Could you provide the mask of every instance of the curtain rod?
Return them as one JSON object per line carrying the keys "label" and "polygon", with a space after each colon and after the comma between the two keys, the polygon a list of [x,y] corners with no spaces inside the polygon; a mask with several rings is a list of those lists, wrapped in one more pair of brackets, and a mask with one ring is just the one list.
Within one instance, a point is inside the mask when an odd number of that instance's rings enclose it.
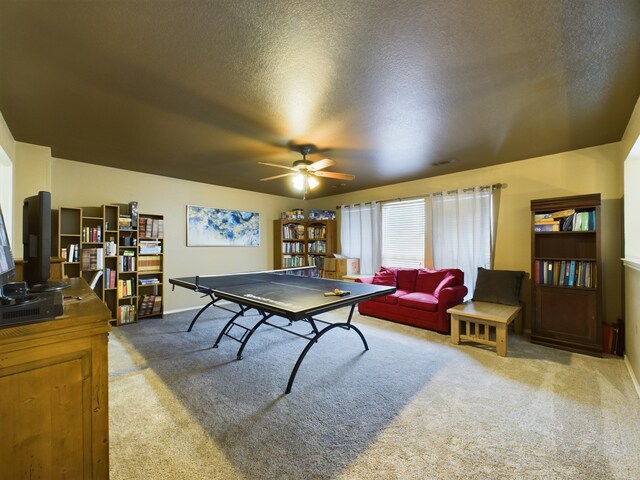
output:
{"label": "curtain rod", "polygon": [[[426,193],[426,194],[407,197],[394,198],[382,200],[376,200],[380,203],[384,203],[396,201],[404,201],[422,198],[432,194],[443,193],[442,191],[440,192],[436,192]],[[507,185],[502,183],[495,183],[497,184],[487,185],[494,189],[506,188]],[[372,200],[367,202],[359,202],[352,205],[363,205],[372,204]],[[461,190],[468,190],[476,187],[462,188]],[[341,209],[342,206],[338,205],[335,209]],[[449,191],[457,191],[455,190],[446,190]]]}

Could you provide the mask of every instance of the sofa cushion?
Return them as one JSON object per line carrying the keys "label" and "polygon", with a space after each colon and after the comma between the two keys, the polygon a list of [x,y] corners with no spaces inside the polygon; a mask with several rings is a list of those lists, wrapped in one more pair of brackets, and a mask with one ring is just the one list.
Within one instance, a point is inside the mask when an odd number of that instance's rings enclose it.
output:
{"label": "sofa cushion", "polygon": [[418,269],[397,269],[397,286],[399,289],[412,292],[416,290],[416,280],[418,273]]}
{"label": "sofa cushion", "polygon": [[434,291],[433,294],[437,299],[442,289],[453,286],[457,285],[458,281],[455,276],[448,272],[446,274]]}
{"label": "sofa cushion", "polygon": [[389,271],[381,271],[375,273],[373,279],[372,284],[378,285],[389,286],[396,286],[396,273]]}
{"label": "sofa cushion", "polygon": [[417,276],[416,282],[416,286],[415,290],[419,292],[430,293],[432,294],[447,274],[447,270],[431,271],[432,272],[421,270]]}
{"label": "sofa cushion", "polygon": [[489,270],[479,267],[477,279],[473,297],[473,301],[481,301],[511,305],[519,305],[520,290],[525,271]]}
{"label": "sofa cushion", "polygon": [[404,306],[421,310],[430,311],[434,312],[438,310],[438,299],[432,294],[421,292],[414,292],[398,297],[398,304]]}
{"label": "sofa cushion", "polygon": [[402,296],[406,295],[413,292],[399,290],[395,290],[397,291],[392,294],[381,297],[377,297],[371,300],[380,303],[393,304],[398,304],[398,298]]}

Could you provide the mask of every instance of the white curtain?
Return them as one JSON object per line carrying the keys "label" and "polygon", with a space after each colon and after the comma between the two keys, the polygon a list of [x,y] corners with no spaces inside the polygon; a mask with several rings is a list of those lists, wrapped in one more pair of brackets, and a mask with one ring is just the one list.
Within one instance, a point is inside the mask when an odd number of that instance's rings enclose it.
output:
{"label": "white curtain", "polygon": [[373,274],[379,270],[381,263],[381,230],[380,226],[381,210],[379,201],[364,204],[342,205],[341,210],[341,223],[340,227],[341,249],[340,253],[350,258],[360,258],[360,274]]}
{"label": "white curtain", "polygon": [[469,288],[469,293],[466,298],[471,298],[475,287],[478,267],[491,268],[493,261],[494,224],[493,205],[494,189],[490,185],[466,189],[435,193],[431,194],[432,246],[434,268],[459,268],[465,272],[465,285]]}

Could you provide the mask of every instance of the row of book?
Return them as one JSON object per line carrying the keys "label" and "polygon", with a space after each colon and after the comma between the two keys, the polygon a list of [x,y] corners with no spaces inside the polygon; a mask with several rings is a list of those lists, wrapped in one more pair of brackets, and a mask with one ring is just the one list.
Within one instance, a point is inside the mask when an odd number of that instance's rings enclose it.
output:
{"label": "row of book", "polygon": [[79,244],[70,244],[65,248],[61,248],[61,254],[60,252],[61,257],[65,259],[66,262],[79,262]]}
{"label": "row of book", "polygon": [[128,297],[135,296],[135,287],[132,279],[122,279],[117,281],[117,294],[118,298],[124,298]]}
{"label": "row of book", "polygon": [[316,240],[314,241],[309,243],[308,245],[308,249],[309,253],[323,254],[326,253],[326,241],[324,240]]}
{"label": "row of book", "polygon": [[117,274],[116,270],[108,267],[104,269],[104,288],[116,288]]}
{"label": "row of book", "polygon": [[102,225],[91,227],[82,227],[82,242],[100,243],[102,242]]}
{"label": "row of book", "polygon": [[162,243],[158,240],[139,240],[139,253],[143,255],[150,254],[158,254],[162,253]]}
{"label": "row of book", "polygon": [[326,238],[326,226],[322,225],[318,226],[309,226],[307,231],[309,240],[310,239],[322,239]]}
{"label": "row of book", "polygon": [[140,285],[150,285],[159,284],[160,282],[158,278],[156,277],[140,277],[138,281]]}
{"label": "row of book", "polygon": [[304,243],[300,242],[283,242],[282,245],[282,252],[285,253],[304,253]]}
{"label": "row of book", "polygon": [[319,271],[323,271],[324,267],[325,256],[310,255],[306,258],[308,258],[308,265],[317,267]]}
{"label": "row of book", "polygon": [[569,209],[550,213],[536,214],[534,218],[534,231],[539,232],[568,231],[595,231],[596,227],[596,211],[592,210],[577,212],[573,209]]}
{"label": "row of book", "polygon": [[597,266],[595,262],[591,261],[567,260],[536,260],[535,265],[535,284],[558,286],[596,288],[597,286]]}
{"label": "row of book", "polygon": [[283,225],[283,239],[290,240],[303,240],[305,237],[305,226],[302,224],[296,224],[290,223],[292,224],[287,224]]}
{"label": "row of book", "polygon": [[147,316],[154,315],[162,313],[162,297],[157,295],[144,295],[140,298],[138,312],[139,316]]}
{"label": "row of book", "polygon": [[135,252],[130,250],[124,250],[121,255],[118,256],[118,268],[120,272],[130,272],[136,270],[136,261]]}
{"label": "row of book", "polygon": [[283,259],[282,266],[284,268],[298,267],[305,266],[305,257],[302,255],[283,255]]}
{"label": "row of book", "polygon": [[157,272],[162,270],[162,257],[153,255],[155,256],[144,256],[138,258],[138,272]]}
{"label": "row of book", "polygon": [[81,266],[82,270],[87,271],[91,271],[100,270],[104,268],[104,249],[100,247],[94,248],[83,248],[81,258]]}
{"label": "row of book", "polygon": [[164,235],[164,223],[163,219],[152,218],[146,217],[139,217],[139,233],[140,237],[149,238],[153,238],[162,239]]}
{"label": "row of book", "polygon": [[120,326],[120,324],[126,324],[135,322],[136,318],[136,306],[132,304],[128,305],[121,305],[117,307],[117,322]]}

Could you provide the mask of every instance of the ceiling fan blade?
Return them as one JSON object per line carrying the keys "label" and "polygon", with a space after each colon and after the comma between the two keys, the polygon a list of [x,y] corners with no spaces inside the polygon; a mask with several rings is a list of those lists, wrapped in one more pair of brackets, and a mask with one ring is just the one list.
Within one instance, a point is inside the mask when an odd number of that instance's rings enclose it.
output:
{"label": "ceiling fan blade", "polygon": [[259,164],[276,167],[278,168],[282,168],[296,171],[294,168],[277,164],[270,163],[264,162],[258,162]]}
{"label": "ceiling fan blade", "polygon": [[326,158],[315,162],[310,165],[309,164],[308,170],[311,171],[316,171],[327,168],[331,166],[335,165],[335,162],[330,159]]}
{"label": "ceiling fan blade", "polygon": [[313,172],[314,175],[320,177],[330,178],[342,180],[350,181],[355,179],[355,175],[333,172],[325,172],[319,171],[317,172]]}
{"label": "ceiling fan blade", "polygon": [[286,173],[288,174],[284,174],[273,176],[260,179],[260,181],[266,181],[284,177],[295,175],[294,173]]}

